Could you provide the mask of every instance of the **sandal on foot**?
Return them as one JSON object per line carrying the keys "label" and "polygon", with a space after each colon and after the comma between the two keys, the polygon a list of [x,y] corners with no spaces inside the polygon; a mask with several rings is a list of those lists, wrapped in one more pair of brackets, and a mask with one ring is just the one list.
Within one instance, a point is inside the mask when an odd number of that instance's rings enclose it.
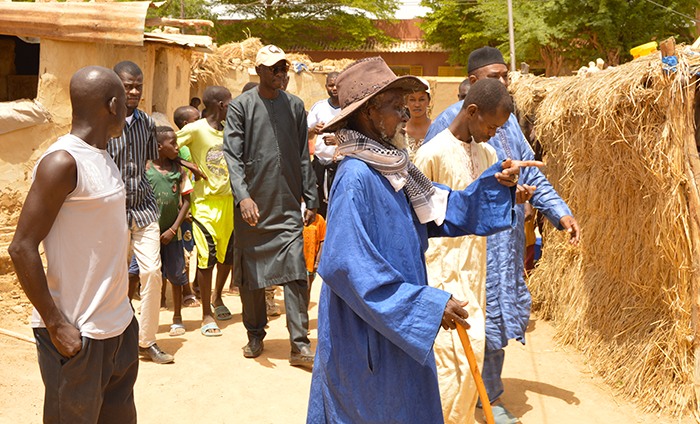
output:
{"label": "sandal on foot", "polygon": [[184,335],[186,331],[184,325],[182,324],[172,324],[170,329],[169,336],[174,337]]}
{"label": "sandal on foot", "polygon": [[[185,307],[197,307],[202,306],[196,298],[195,295],[191,294],[184,297],[182,302],[182,306]],[[187,302],[190,301],[189,303]]]}
{"label": "sandal on foot", "polygon": [[214,313],[217,320],[222,320],[220,321],[228,320],[232,318],[232,315],[230,311],[225,305],[221,305],[221,306],[216,307],[212,303],[211,306],[214,309]]}
{"label": "sandal on foot", "polygon": [[494,419],[494,424],[519,424],[520,420],[512,414],[501,404],[490,407],[493,413]]}
{"label": "sandal on foot", "polygon": [[221,330],[219,328],[215,322],[211,322],[207,324],[203,326],[202,326],[200,330],[202,334],[203,335],[207,337],[212,337],[221,336],[222,334]]}

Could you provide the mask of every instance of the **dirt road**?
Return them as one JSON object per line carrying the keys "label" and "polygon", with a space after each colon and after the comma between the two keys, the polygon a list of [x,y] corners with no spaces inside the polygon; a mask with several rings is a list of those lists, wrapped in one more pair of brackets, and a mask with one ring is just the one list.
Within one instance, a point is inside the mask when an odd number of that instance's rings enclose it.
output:
{"label": "dirt road", "polygon": [[[164,350],[175,355],[175,364],[158,365],[142,360],[135,392],[139,421],[145,423],[159,422],[191,424],[208,423],[299,424],[305,422],[311,372],[288,364],[289,345],[284,315],[271,320],[263,354],[254,360],[242,358],[242,347],[247,343],[241,319],[240,298],[229,294],[224,300],[233,313],[233,320],[219,322],[223,332],[222,338],[204,338],[199,331],[201,311],[193,308],[183,309],[183,317],[187,332],[183,337],[167,337],[172,311],[162,312],[158,343]],[[504,377],[506,391],[502,399],[511,411],[522,418],[522,424],[617,424],[638,423],[649,424],[694,423],[690,418],[681,420],[643,413],[631,403],[614,395],[613,390],[604,384],[600,378],[590,373],[582,357],[571,350],[558,347],[553,340],[553,328],[546,322],[533,320],[527,336],[527,346],[512,342],[506,350]],[[0,423],[41,423],[43,388],[37,365],[34,345],[5,336],[0,335]],[[0,291],[0,327],[31,336],[31,331],[26,324],[27,314],[26,298]],[[317,279],[312,297],[311,322],[311,337],[314,344],[316,337],[316,306],[320,284]],[[283,303],[278,293],[278,303],[283,310]],[[478,410],[477,421],[484,423]],[[4,287],[12,288],[7,279]]]}

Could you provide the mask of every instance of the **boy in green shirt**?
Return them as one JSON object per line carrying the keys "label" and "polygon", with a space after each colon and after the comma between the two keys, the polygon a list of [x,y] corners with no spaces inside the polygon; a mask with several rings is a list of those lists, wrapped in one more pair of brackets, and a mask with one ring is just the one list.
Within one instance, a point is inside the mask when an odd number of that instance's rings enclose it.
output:
{"label": "boy in green shirt", "polygon": [[160,214],[159,223],[161,234],[160,239],[161,245],[160,249],[163,272],[163,278],[171,282],[172,286],[174,309],[173,324],[171,325],[170,336],[178,336],[185,333],[185,328],[182,322],[181,310],[182,300],[182,287],[188,284],[182,240],[178,235],[178,230],[189,209],[192,187],[189,179],[181,166],[175,161],[178,156],[177,138],[173,129],[166,126],[157,126],[156,131],[159,157],[146,165],[146,176],[153,189]]}

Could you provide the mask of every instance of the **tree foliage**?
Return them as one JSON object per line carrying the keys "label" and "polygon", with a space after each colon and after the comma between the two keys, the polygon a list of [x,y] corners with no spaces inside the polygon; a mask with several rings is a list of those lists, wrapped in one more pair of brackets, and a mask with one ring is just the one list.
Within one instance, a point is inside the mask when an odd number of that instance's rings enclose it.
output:
{"label": "tree foliage", "polygon": [[[600,56],[613,66],[631,58],[629,48],[654,40],[662,40],[671,36],[676,37],[678,42],[692,42],[695,31],[694,22],[645,0],[513,0],[513,8],[516,60],[534,63],[542,63],[550,75],[557,75],[565,61],[576,68]],[[509,51],[506,0],[423,0],[422,4],[432,9],[425,17],[421,27],[426,33],[426,40],[431,43],[439,43],[451,50],[450,61],[454,64],[466,64],[470,52],[477,48],[487,45],[499,48],[504,54],[504,58],[509,62]],[[697,0],[653,0],[677,11],[694,17],[694,8],[700,4]]]}
{"label": "tree foliage", "polygon": [[250,35],[258,37],[265,43],[275,44],[284,49],[296,45],[302,45],[312,49],[327,47],[357,47],[372,39],[381,42],[387,42],[393,40],[372,24],[371,19],[391,19],[398,8],[398,0],[378,0],[374,1],[360,0],[265,0],[254,2],[247,0],[217,0],[217,4],[226,6],[228,12],[247,18],[227,25],[222,25],[217,28],[217,40],[221,43],[240,40]]}
{"label": "tree foliage", "polygon": [[218,15],[212,11],[212,4],[206,0],[168,0],[165,4],[158,8],[149,8],[147,15],[148,18],[162,17],[192,19],[203,19],[215,21]]}

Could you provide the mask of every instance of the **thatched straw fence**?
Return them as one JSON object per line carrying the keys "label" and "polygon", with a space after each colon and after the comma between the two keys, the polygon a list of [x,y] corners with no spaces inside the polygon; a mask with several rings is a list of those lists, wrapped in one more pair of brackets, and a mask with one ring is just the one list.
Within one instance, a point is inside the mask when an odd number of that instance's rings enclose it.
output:
{"label": "thatched straw fence", "polygon": [[699,291],[700,244],[698,187],[700,164],[696,147],[694,118],[695,80],[691,75],[700,66],[700,55],[678,53],[679,71],[665,75],[658,53],[591,76],[553,79],[522,77],[510,86],[519,109],[535,116],[536,133],[547,154],[547,176],[578,218],[583,231],[580,247],[569,246],[565,232],[547,231],[542,260],[529,281],[534,310],[554,322],[561,342],[576,346],[588,359],[589,365],[611,385],[649,411],[664,411],[675,415],[698,414],[696,351],[700,343],[700,326],[697,319]]}

